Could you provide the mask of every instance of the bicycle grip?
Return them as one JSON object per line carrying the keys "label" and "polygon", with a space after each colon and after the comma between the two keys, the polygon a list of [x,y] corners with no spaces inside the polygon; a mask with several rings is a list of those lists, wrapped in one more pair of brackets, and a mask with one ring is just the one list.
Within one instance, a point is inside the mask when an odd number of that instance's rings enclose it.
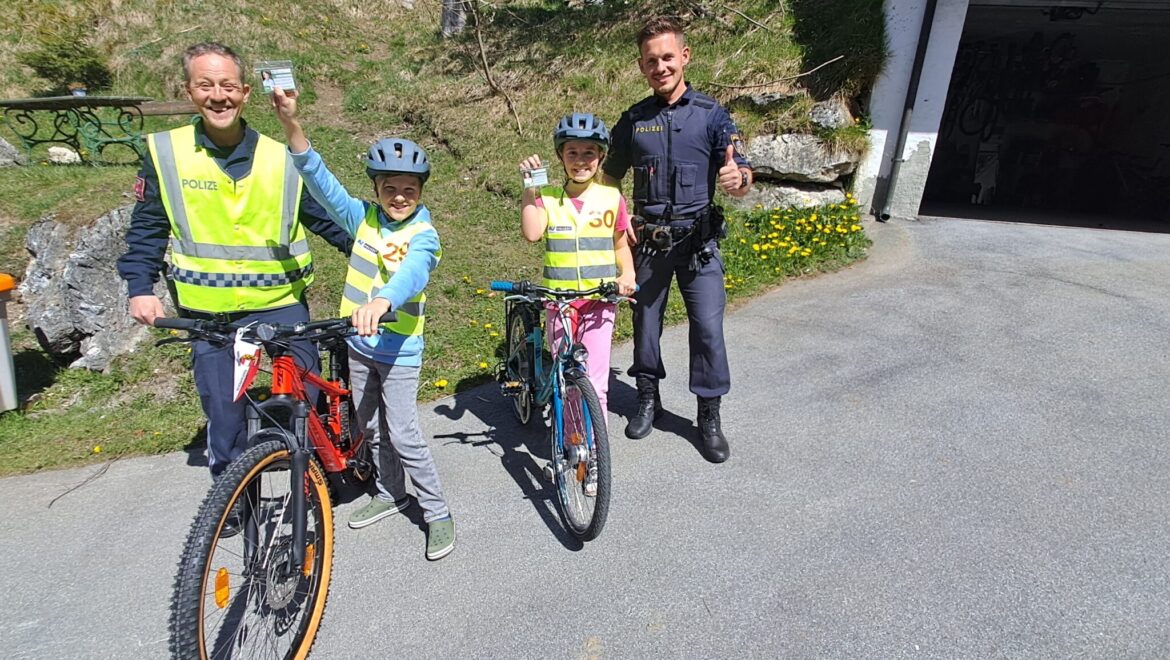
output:
{"label": "bicycle grip", "polygon": [[394,323],[397,319],[397,313],[394,310],[388,311],[379,318],[379,323]]}
{"label": "bicycle grip", "polygon": [[515,283],[506,281],[492,281],[489,288],[493,291],[497,291],[511,293],[515,288]]}
{"label": "bicycle grip", "polygon": [[199,322],[196,319],[159,317],[155,319],[153,323],[154,327],[162,329],[191,330],[195,328]]}

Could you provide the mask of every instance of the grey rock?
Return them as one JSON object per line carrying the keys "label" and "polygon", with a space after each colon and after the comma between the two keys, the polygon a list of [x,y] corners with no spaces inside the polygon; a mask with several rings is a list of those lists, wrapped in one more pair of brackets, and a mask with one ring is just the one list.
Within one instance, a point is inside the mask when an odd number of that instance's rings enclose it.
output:
{"label": "grey rock", "polygon": [[77,164],[82,162],[80,155],[75,151],[67,147],[61,147],[55,146],[48,148],[48,161],[54,164]]}
{"label": "grey rock", "polygon": [[[75,230],[48,217],[30,228],[26,244],[32,257],[21,286],[21,295],[26,305],[25,320],[45,351],[71,362],[70,367],[105,371],[115,357],[133,350],[149,333],[129,316],[126,285],[116,273],[116,261],[125,250],[124,236],[128,223],[132,206],[124,206],[100,218],[87,228]],[[155,287],[162,300],[167,301],[165,285],[161,282]]]}
{"label": "grey rock", "polygon": [[747,195],[739,199],[729,198],[734,206],[744,209],[752,209],[758,205],[767,208],[807,208],[844,203],[846,198],[843,190],[835,186],[825,186],[813,184],[777,184],[761,181],[756,181]]}
{"label": "grey rock", "polygon": [[812,122],[821,127],[831,129],[842,128],[854,124],[854,118],[845,103],[839,100],[830,100],[816,103],[809,112],[809,117]]}
{"label": "grey rock", "polygon": [[31,257],[18,290],[25,305],[25,317],[26,323],[44,350],[55,356],[72,356],[79,353],[82,336],[72,323],[71,312],[62,294],[60,277],[73,244],[73,236],[68,227],[57,222],[49,215],[29,228],[26,239],[26,245]]}
{"label": "grey rock", "polygon": [[748,146],[748,157],[757,176],[785,181],[829,183],[854,171],[861,155],[847,151],[831,149],[823,140],[815,136],[799,134],[782,134],[778,135],[763,135],[750,139]]}
{"label": "grey rock", "polygon": [[0,168],[9,167],[27,164],[27,160],[24,154],[18,149],[2,138],[0,138]]}

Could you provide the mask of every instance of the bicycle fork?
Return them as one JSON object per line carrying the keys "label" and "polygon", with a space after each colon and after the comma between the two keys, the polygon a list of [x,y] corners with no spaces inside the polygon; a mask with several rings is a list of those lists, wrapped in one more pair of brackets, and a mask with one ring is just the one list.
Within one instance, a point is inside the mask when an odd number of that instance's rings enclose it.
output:
{"label": "bicycle fork", "polygon": [[304,564],[306,551],[305,544],[307,529],[307,501],[308,497],[306,479],[311,450],[307,441],[307,420],[309,412],[309,403],[298,400],[293,407],[292,423],[296,446],[291,448],[290,483],[290,490],[292,521],[292,546],[287,569],[290,574],[301,569]]}

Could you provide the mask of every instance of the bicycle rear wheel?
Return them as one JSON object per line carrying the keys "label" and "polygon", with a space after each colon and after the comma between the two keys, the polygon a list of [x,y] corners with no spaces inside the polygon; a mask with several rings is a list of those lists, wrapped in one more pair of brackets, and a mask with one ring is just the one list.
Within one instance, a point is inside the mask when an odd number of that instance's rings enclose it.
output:
{"label": "bicycle rear wheel", "polygon": [[[567,529],[580,540],[587,541],[597,538],[605,524],[610,503],[611,469],[605,415],[592,385],[584,375],[565,374],[559,412],[554,412],[552,435],[552,449],[553,469],[562,519]],[[595,478],[596,494],[589,494],[589,482]]]}
{"label": "bicycle rear wheel", "polygon": [[[324,612],[330,580],[333,549],[333,522],[326,475],[315,459],[310,459],[305,477],[307,523],[304,564],[291,567],[292,527],[290,476],[290,453],[283,441],[267,441],[253,447],[236,459],[216,481],[192,524],[179,566],[171,608],[170,645],[174,658],[303,658],[308,655]],[[229,518],[239,533],[230,535]]]}
{"label": "bicycle rear wheel", "polygon": [[507,338],[506,377],[510,380],[514,379],[520,383],[521,390],[512,397],[513,409],[520,424],[527,424],[531,417],[534,397],[532,391],[533,361],[528,340],[535,326],[531,312],[520,305],[512,305],[509,310],[507,320]]}

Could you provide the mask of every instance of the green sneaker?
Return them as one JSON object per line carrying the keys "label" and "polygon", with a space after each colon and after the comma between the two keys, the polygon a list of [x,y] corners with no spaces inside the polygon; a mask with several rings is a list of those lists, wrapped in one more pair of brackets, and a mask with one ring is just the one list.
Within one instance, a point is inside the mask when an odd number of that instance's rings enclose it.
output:
{"label": "green sneaker", "polygon": [[410,502],[409,498],[394,502],[387,502],[377,497],[372,497],[367,504],[350,515],[348,523],[350,528],[359,529],[371,525],[385,518],[399,513],[408,508]]}
{"label": "green sneaker", "polygon": [[453,519],[449,516],[448,517],[429,523],[428,528],[426,554],[426,559],[434,561],[442,558],[453,552],[455,541],[455,531]]}

